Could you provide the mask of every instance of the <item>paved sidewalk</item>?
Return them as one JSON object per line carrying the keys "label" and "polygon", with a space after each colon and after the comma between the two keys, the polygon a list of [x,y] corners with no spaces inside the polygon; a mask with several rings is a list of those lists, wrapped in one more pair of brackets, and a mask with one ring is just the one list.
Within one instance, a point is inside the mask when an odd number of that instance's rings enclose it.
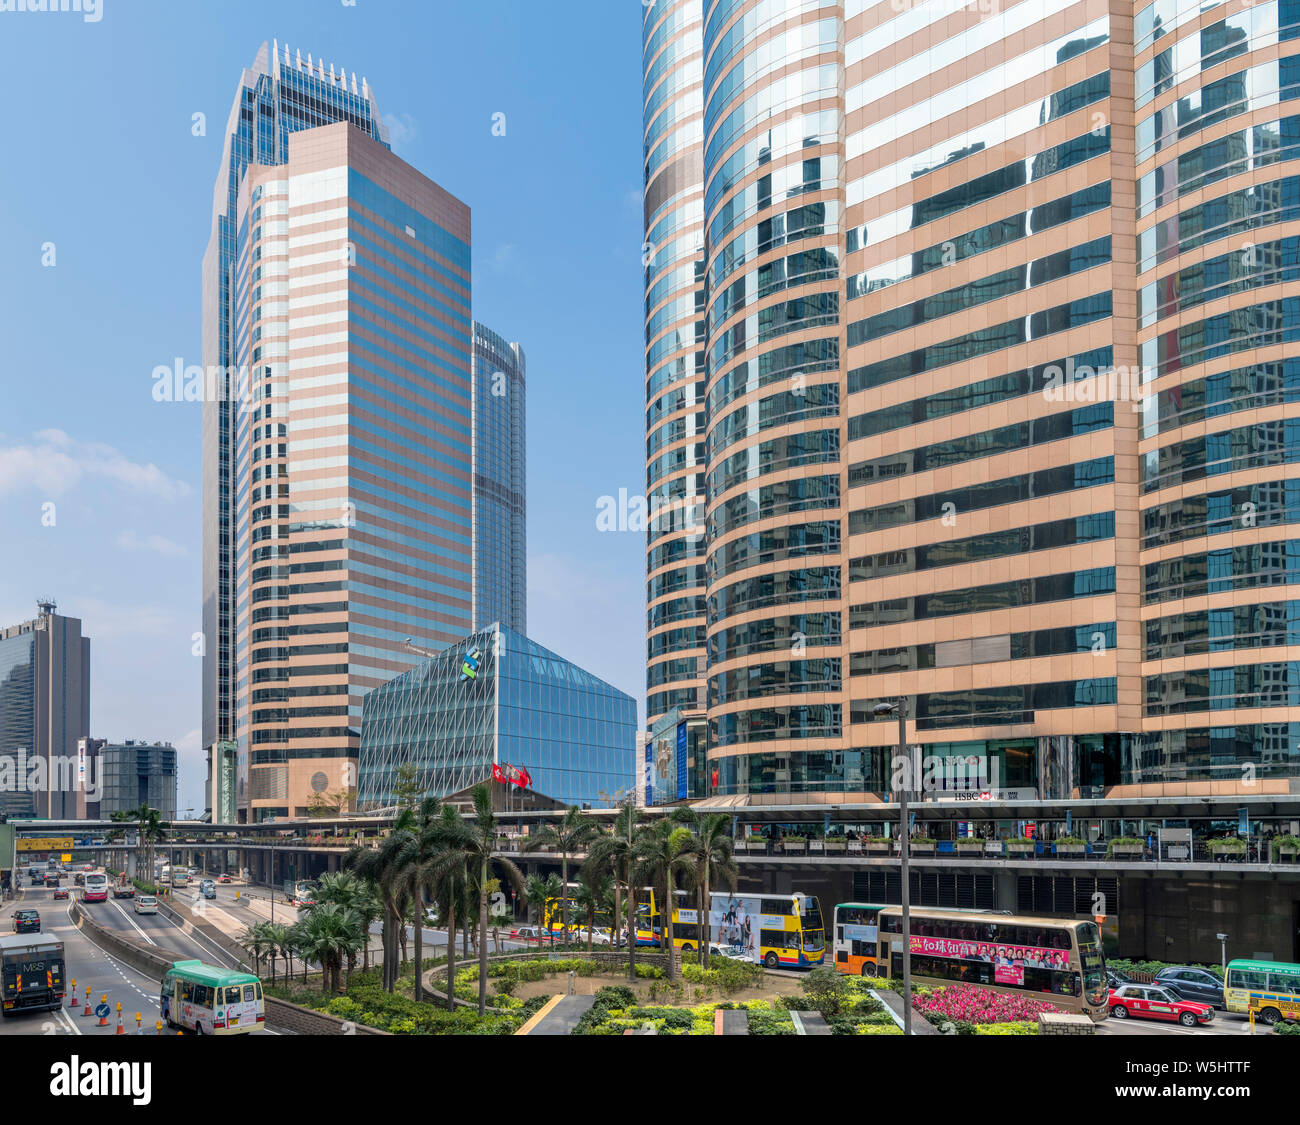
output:
{"label": "paved sidewalk", "polygon": [[797,1033],[803,1035],[832,1035],[832,1030],[822,1015],[816,1012],[803,1012],[791,1010],[791,1015]]}
{"label": "paved sidewalk", "polygon": [[590,995],[562,996],[558,1002],[549,1008],[538,1023],[529,1030],[528,1035],[569,1035],[580,1018],[592,1007],[594,996]]}
{"label": "paved sidewalk", "polygon": [[748,1012],[744,1009],[721,1010],[722,1021],[721,1030],[721,1035],[748,1035]]}

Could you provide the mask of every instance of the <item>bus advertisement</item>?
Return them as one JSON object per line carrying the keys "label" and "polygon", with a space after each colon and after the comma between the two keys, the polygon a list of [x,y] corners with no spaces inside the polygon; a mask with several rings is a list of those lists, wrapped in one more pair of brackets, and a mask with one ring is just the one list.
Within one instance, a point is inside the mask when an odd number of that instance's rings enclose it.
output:
{"label": "bus advertisement", "polygon": [[[712,892],[705,939],[728,950],[732,956],[764,965],[769,968],[811,968],[821,964],[825,953],[823,925],[818,898],[797,893],[790,895],[742,895]],[[698,909],[687,906],[688,896],[679,891],[677,908],[673,914],[674,945],[686,952],[697,949],[701,940]]]}
{"label": "bus advertisement", "polygon": [[174,962],[162,981],[160,989],[160,1010],[162,1019],[171,1027],[193,1030],[197,1034],[229,1035],[256,1031],[265,1028],[264,1001],[259,977],[251,974],[215,967],[195,959]]}
{"label": "bus advertisement", "polygon": [[93,872],[84,874],[84,885],[83,901],[88,903],[108,901],[108,876],[102,872]]}
{"label": "bus advertisement", "polygon": [[[1087,1015],[1096,1022],[1108,1016],[1108,988],[1100,933],[1094,921],[921,909],[911,913],[910,940],[912,979],[928,984],[960,982],[1036,996],[1063,1010]],[[890,906],[878,911],[877,974],[900,978],[903,972],[902,907]]]}

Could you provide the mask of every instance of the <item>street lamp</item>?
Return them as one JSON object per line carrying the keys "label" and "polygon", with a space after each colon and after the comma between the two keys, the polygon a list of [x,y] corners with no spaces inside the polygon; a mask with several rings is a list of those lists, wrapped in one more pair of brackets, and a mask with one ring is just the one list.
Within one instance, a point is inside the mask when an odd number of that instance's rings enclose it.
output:
{"label": "street lamp", "polygon": [[1225,933],[1219,933],[1215,935],[1221,944],[1221,950],[1222,964],[1225,982],[1226,984],[1226,967],[1227,963],[1226,954],[1226,945],[1229,935]]}
{"label": "street lamp", "polygon": [[900,697],[894,702],[879,702],[872,707],[875,717],[883,717],[896,712],[899,726],[898,743],[905,765],[899,796],[900,812],[900,867],[904,996],[904,1035],[912,1035],[912,998],[910,956],[910,893],[909,846],[910,838],[907,794],[910,782],[911,764],[906,735],[906,697]]}

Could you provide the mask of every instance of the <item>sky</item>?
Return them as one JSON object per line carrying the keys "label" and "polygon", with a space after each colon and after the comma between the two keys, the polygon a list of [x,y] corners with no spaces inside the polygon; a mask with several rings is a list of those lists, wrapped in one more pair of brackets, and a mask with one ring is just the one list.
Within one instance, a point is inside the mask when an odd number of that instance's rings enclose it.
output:
{"label": "sky", "polygon": [[194,638],[201,629],[201,404],[154,402],[152,371],[162,364],[201,362],[201,268],[226,122],[241,72],[271,39],[368,78],[397,154],[472,207],[474,317],[523,347],[527,356],[528,634],[644,702],[644,540],[636,531],[597,531],[600,497],[644,492],[644,365],[641,269],[640,4],[635,0],[472,0],[220,0],[100,0],[100,13],[10,11],[0,2],[0,68],[9,94],[0,132],[0,461],[0,627],[32,618],[38,597],[50,597],[92,637],[91,735],[98,738],[172,741],[180,752],[179,810],[203,808],[200,669]]}

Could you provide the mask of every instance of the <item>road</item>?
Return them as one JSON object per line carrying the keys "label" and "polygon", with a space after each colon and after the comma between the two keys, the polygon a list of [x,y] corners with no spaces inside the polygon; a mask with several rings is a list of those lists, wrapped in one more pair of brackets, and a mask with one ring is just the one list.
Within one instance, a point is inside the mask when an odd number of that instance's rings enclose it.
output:
{"label": "road", "polygon": [[[65,972],[71,997],[71,982],[75,980],[79,1006],[54,1012],[38,1013],[0,1019],[0,1036],[40,1034],[116,1035],[116,1003],[121,1002],[125,1027],[131,1034],[136,1030],[135,1013],[140,1012],[145,1033],[154,1033],[159,1014],[158,981],[109,955],[72,923],[71,900],[54,900],[52,888],[24,888],[22,901],[7,903],[0,919],[0,932],[12,932],[11,912],[20,908],[35,908],[41,916],[42,931],[65,942]],[[188,934],[163,914],[135,915],[133,899],[114,900],[111,896],[105,903],[84,904],[87,911],[98,923],[124,938],[174,960],[197,958],[211,964],[233,967],[235,958],[199,933]],[[87,986],[95,1005],[105,993],[112,1013],[107,1027],[99,1027],[96,1019],[82,1015]],[[72,887],[69,896],[79,896],[81,889]]]}

